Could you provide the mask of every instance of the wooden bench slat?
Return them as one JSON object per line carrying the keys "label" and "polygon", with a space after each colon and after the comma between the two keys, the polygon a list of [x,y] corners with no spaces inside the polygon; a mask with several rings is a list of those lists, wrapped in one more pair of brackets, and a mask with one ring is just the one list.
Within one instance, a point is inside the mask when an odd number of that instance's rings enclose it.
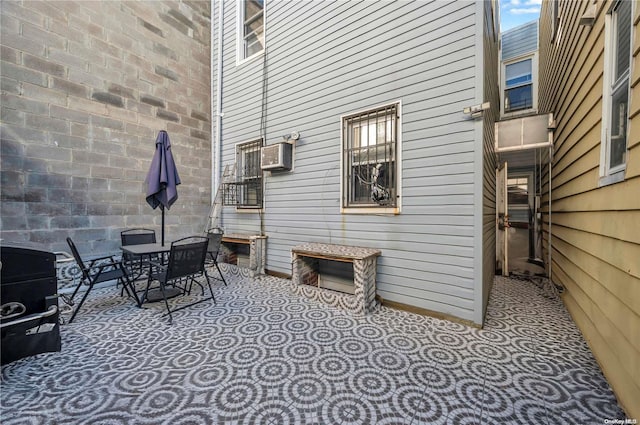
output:
{"label": "wooden bench slat", "polygon": [[248,239],[243,239],[228,237],[224,237],[223,235],[222,242],[230,243],[245,244],[250,244],[250,240]]}
{"label": "wooden bench slat", "polygon": [[333,256],[316,254],[302,251],[298,251],[294,250],[291,252],[293,252],[303,257],[315,258],[320,259],[350,263],[352,263],[357,259],[345,257],[337,257]]}

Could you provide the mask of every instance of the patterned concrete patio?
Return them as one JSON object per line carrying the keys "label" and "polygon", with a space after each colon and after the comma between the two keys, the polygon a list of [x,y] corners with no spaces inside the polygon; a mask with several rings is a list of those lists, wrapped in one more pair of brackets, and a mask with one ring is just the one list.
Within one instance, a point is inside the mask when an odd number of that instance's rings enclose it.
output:
{"label": "patterned concrete patio", "polygon": [[62,326],[63,352],[38,355],[2,367],[1,402],[3,424],[248,424],[602,424],[607,419],[623,419],[624,414],[581,335],[549,283],[496,277],[485,328],[480,330],[455,323],[385,308],[365,317],[355,317],[346,312],[297,296],[289,281],[271,277],[253,279],[232,266],[227,271],[229,286],[215,285],[217,306],[206,302],[174,314],[174,325],[168,325],[160,302],[139,310],[113,287],[95,291],[73,324]]}

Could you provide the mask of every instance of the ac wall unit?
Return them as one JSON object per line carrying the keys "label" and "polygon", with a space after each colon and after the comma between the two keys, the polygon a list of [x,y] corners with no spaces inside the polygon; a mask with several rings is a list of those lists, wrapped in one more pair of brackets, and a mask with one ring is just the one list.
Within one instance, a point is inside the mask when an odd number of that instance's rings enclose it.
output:
{"label": "ac wall unit", "polygon": [[261,170],[280,171],[287,171],[292,169],[292,144],[285,142],[282,142],[266,146],[261,148]]}

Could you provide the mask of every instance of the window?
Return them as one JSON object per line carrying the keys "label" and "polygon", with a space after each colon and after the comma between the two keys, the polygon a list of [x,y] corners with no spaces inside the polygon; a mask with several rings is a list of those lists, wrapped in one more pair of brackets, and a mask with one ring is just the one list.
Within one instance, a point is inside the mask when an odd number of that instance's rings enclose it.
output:
{"label": "window", "polygon": [[608,42],[605,46],[605,62],[603,122],[603,151],[601,157],[601,175],[610,175],[624,171],[626,160],[628,121],[628,106],[630,82],[632,11],[632,2],[626,1],[618,1],[612,8],[606,19]]}
{"label": "window", "polygon": [[558,37],[560,19],[559,14],[559,0],[551,0],[551,24],[552,28],[551,37],[551,43],[557,41]]}
{"label": "window", "polygon": [[508,213],[510,223],[529,223],[531,219],[531,213],[529,205],[528,177],[509,177],[507,180],[507,185]]}
{"label": "window", "polygon": [[249,58],[263,51],[264,47],[264,0],[240,0],[238,3],[239,12],[238,17],[238,59],[243,60]]}
{"label": "window", "polygon": [[343,117],[342,121],[343,135],[343,151],[342,170],[343,176],[342,189],[343,207],[349,207],[360,208],[364,207],[380,209],[385,208],[395,209],[397,213],[399,191],[397,166],[399,109],[400,104],[393,104],[365,112]]}
{"label": "window", "polygon": [[254,141],[237,145],[236,150],[237,175],[235,185],[235,200],[237,208],[262,208],[263,190],[262,171],[260,165],[260,150],[262,146],[262,138]]}
{"label": "window", "polygon": [[533,108],[533,89],[532,66],[532,59],[527,59],[521,61],[505,65],[505,78],[504,109],[504,113]]}

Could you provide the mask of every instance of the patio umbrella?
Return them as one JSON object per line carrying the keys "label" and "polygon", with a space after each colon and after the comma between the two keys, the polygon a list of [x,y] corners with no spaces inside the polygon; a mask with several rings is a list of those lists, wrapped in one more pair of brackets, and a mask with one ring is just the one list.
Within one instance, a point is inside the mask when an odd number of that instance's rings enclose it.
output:
{"label": "patio umbrella", "polygon": [[159,205],[162,211],[161,242],[164,247],[165,225],[165,208],[170,209],[171,205],[178,199],[177,186],[181,183],[171,151],[171,145],[167,131],[161,130],[158,134],[156,141],[156,148],[150,168],[145,181],[147,185],[146,200],[149,205],[155,210]]}

